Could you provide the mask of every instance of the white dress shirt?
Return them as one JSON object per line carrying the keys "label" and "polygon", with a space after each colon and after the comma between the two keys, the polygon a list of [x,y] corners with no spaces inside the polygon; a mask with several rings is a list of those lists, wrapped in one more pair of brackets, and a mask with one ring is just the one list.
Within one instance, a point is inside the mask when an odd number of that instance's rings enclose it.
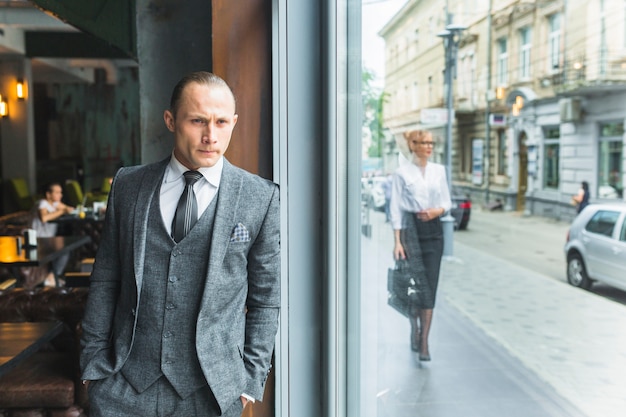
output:
{"label": "white dress shirt", "polygon": [[446,171],[444,166],[436,163],[427,162],[423,172],[415,163],[402,164],[396,171],[393,177],[390,207],[391,224],[394,230],[402,229],[402,212],[417,212],[432,208],[443,208],[446,213],[452,206],[449,189],[446,178]]}
{"label": "white dress shirt", "polygon": [[[185,181],[183,173],[189,170],[176,159],[173,153],[166,170],[160,192],[160,206],[162,218],[168,234],[171,234],[171,228],[178,202],[185,188]],[[199,168],[197,171],[201,173],[203,177],[195,183],[193,187],[197,202],[198,214],[198,218],[202,215],[217,193],[220,183],[223,166],[223,158],[220,158],[214,166]]]}

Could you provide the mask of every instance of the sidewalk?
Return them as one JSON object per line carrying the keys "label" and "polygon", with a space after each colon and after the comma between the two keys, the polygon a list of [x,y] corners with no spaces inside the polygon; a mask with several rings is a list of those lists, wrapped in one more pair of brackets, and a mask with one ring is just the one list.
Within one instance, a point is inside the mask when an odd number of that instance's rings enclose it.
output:
{"label": "sidewalk", "polygon": [[470,247],[458,244],[456,248],[457,261],[446,261],[443,265],[442,296],[473,323],[541,379],[550,385],[564,398],[590,417],[616,417],[626,415],[626,307],[593,294],[550,279],[526,269],[498,259]]}
{"label": "sidewalk", "polygon": [[[371,256],[377,260],[364,258],[364,280],[376,279],[378,291],[377,379],[378,417],[516,417],[623,417],[626,408],[626,338],[621,330],[626,328],[626,307],[480,251],[455,239],[454,258],[444,260],[431,337],[432,362],[420,363],[410,350],[408,321],[386,305],[386,280],[381,280],[391,262],[383,248],[390,248],[391,233],[380,217],[375,216],[373,239],[363,239],[363,256]],[[517,219],[511,213],[511,223]]]}

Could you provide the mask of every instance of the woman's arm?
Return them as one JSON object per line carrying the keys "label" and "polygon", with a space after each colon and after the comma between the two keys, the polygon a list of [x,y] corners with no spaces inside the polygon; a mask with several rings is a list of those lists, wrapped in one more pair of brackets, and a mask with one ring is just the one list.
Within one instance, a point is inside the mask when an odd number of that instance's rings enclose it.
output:
{"label": "woman's arm", "polygon": [[581,187],[581,189],[579,189],[578,194],[573,196],[572,199],[574,201],[579,204],[583,201],[584,195],[584,191]]}
{"label": "woman's arm", "polygon": [[50,221],[55,220],[62,216],[71,212],[73,208],[62,203],[59,203],[54,212],[50,212],[45,208],[39,208],[38,215],[42,223],[46,223]]}
{"label": "woman's arm", "polygon": [[400,239],[400,231],[401,230],[398,229],[394,230],[394,258],[395,260],[406,259],[406,255]]}

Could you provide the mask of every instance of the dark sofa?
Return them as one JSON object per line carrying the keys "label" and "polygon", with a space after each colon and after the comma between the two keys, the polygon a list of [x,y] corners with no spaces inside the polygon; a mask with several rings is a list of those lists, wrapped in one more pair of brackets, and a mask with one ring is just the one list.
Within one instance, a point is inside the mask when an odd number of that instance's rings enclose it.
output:
{"label": "dark sofa", "polygon": [[80,325],[88,293],[88,288],[39,288],[32,290],[16,288],[0,292],[0,322],[14,322],[58,320],[64,323],[64,330],[42,349],[21,363],[14,369],[0,378],[0,417],[79,417],[86,416],[87,400],[86,390],[80,381],[79,358],[79,347]]}

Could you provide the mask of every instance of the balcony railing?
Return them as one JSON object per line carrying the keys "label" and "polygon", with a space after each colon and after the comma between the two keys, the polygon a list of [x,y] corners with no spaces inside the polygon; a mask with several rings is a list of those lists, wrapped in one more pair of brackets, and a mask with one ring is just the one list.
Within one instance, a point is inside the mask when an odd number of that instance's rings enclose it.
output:
{"label": "balcony railing", "polygon": [[575,90],[599,86],[622,85],[626,86],[626,54],[620,54],[604,55],[599,52],[599,56],[576,59],[568,62],[566,71],[552,75],[552,83],[557,93],[567,92]]}

